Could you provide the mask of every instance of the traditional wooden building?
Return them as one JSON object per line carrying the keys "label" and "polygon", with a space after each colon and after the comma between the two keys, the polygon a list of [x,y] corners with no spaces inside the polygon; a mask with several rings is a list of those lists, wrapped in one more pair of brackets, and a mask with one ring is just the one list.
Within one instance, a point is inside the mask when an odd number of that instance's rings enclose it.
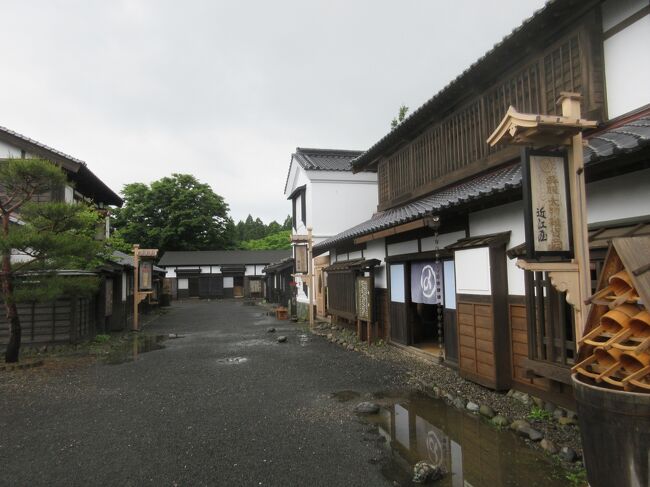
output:
{"label": "traditional wooden building", "polygon": [[[323,241],[361,220],[376,207],[377,201],[376,181],[378,176],[372,171],[352,171],[351,161],[360,155],[361,151],[299,148],[292,155],[284,191],[286,198],[292,202],[293,235],[307,235],[307,228],[312,227],[314,244]],[[316,315],[326,316],[325,276],[323,270],[329,263],[329,256],[327,251],[313,261]],[[296,288],[297,316],[304,318],[308,315],[309,291],[306,284],[296,277]]]}
{"label": "traditional wooden building", "polygon": [[294,272],[294,259],[290,256],[278,262],[270,264],[263,269],[265,277],[264,297],[267,302],[277,304],[289,308],[294,292],[294,279],[292,275]]}
{"label": "traditional wooden building", "polygon": [[[112,305],[114,296],[120,296],[120,293],[113,293],[113,284],[121,280],[126,268],[116,259],[94,272],[67,270],[60,273],[72,277],[80,275],[100,275],[101,285],[98,294],[91,298],[67,297],[51,303],[21,303],[18,308],[22,329],[22,345],[39,345],[47,343],[77,341],[114,328],[120,323],[121,328],[126,325],[125,318],[127,314],[127,302],[119,301]],[[66,175],[68,181],[65,185],[35,197],[35,201],[40,202],[54,201],[72,203],[81,201],[94,204],[96,208],[106,214],[106,224],[98,228],[97,237],[104,238],[108,232],[108,211],[111,206],[122,206],[122,199],[88,168],[86,162],[4,127],[0,127],[0,160],[23,158],[38,158],[47,160],[60,167]],[[0,314],[0,346],[6,344],[9,338],[9,331],[4,314]],[[17,254],[14,259],[26,258]]]}
{"label": "traditional wooden building", "polygon": [[559,114],[556,102],[563,91],[581,92],[583,117],[601,122],[598,128],[586,134],[585,156],[588,214],[591,232],[593,279],[597,280],[605,244],[613,234],[647,232],[650,213],[650,73],[647,63],[640,67],[638,60],[647,56],[644,46],[650,45],[650,9],[647,1],[614,2],[555,0],[540,10],[383,138],[351,163],[355,171],[377,171],[379,204],[373,217],[315,246],[315,254],[328,251],[340,274],[348,264],[350,273],[359,273],[365,262],[376,259],[381,263],[362,273],[374,276],[374,317],[392,343],[433,354],[467,378],[497,390],[513,387],[569,402],[569,369],[576,359],[574,329],[565,299],[548,284],[548,276],[526,273],[515,266],[514,257],[525,238],[519,148],[507,146],[489,147],[486,141],[511,106],[526,113]]}
{"label": "traditional wooden building", "polygon": [[262,298],[264,294],[264,278],[263,269],[271,263],[277,262],[290,256],[291,252],[287,250],[234,250],[230,251],[166,251],[157,264],[166,271],[166,277],[171,285],[172,299],[197,298],[234,298],[245,297]]}

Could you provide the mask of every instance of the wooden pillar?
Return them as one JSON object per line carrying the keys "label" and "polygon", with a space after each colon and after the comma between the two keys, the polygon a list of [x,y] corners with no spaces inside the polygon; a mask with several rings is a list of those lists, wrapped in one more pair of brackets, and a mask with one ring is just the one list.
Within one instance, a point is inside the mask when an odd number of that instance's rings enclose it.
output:
{"label": "wooden pillar", "polygon": [[139,271],[138,273],[139,262],[138,255],[139,245],[135,244],[133,247],[134,271],[134,281],[133,298],[134,302],[133,319],[133,330],[138,332],[139,326],[139,315],[138,311],[139,297],[139,281]]}
{"label": "wooden pillar", "polygon": [[[574,312],[575,334],[576,343],[582,336],[588,311],[588,305],[584,302],[591,295],[590,282],[590,258],[588,240],[586,189],[584,173],[583,150],[583,139],[582,132],[578,132],[572,139],[568,154],[569,170],[569,178],[571,197],[571,211],[575,260],[578,268],[578,289],[579,293],[573,307]],[[563,93],[559,101],[561,104],[563,116],[578,120],[582,117],[580,105],[581,96],[575,93]]]}

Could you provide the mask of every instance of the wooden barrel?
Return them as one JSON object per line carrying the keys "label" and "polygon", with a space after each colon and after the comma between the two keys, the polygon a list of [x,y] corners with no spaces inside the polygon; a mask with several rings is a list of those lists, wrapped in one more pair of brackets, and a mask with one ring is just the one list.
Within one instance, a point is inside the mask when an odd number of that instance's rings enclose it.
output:
{"label": "wooden barrel", "polygon": [[591,487],[634,486],[647,486],[649,481],[649,464],[648,447],[650,443],[650,394],[627,392],[608,389],[583,382],[574,373],[572,381],[577,404],[584,459],[589,483]]}

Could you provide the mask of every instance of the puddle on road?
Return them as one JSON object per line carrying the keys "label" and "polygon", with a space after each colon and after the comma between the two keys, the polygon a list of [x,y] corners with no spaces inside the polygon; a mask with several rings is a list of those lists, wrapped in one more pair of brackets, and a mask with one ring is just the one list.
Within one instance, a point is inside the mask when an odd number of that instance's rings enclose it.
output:
{"label": "puddle on road", "polygon": [[103,359],[104,362],[111,365],[115,365],[130,362],[137,361],[141,354],[165,348],[162,342],[167,339],[167,336],[161,335],[156,336],[150,335],[136,335],[130,340],[126,342],[122,346],[112,349]]}
{"label": "puddle on road", "polygon": [[351,400],[359,398],[361,394],[355,391],[349,390],[345,390],[336,392],[330,394],[330,397],[342,403],[351,401]]}
{"label": "puddle on road", "polygon": [[499,431],[478,418],[459,411],[440,400],[436,400],[420,395],[414,395],[383,407],[377,415],[365,419],[377,426],[379,435],[384,439],[380,442],[387,451],[387,458],[381,462],[384,476],[402,486],[413,485],[411,481],[413,465],[422,460],[443,467],[447,473],[444,479],[434,484],[447,487],[495,487],[499,486],[558,487],[568,485],[562,470],[542,453],[531,449],[509,431]]}
{"label": "puddle on road", "polygon": [[244,363],[248,361],[248,358],[244,357],[227,357],[229,358],[218,359],[217,362],[221,364],[240,364]]}
{"label": "puddle on road", "polygon": [[309,343],[310,339],[309,339],[308,335],[304,334],[299,334],[298,337],[300,346],[305,346]]}
{"label": "puddle on road", "polygon": [[273,345],[275,341],[271,341],[267,339],[251,339],[247,340],[244,340],[234,343],[229,347],[234,348],[247,347],[264,346]]}

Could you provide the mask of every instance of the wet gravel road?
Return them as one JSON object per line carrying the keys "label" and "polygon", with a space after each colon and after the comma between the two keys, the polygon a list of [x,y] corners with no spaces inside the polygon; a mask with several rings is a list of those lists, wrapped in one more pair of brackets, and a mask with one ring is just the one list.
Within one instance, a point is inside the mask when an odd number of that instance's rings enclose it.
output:
{"label": "wet gravel road", "polygon": [[[382,475],[379,460],[382,450],[367,426],[350,412],[357,401],[339,402],[330,394],[350,389],[365,394],[401,385],[404,380],[391,366],[356,353],[347,352],[321,338],[303,332],[298,325],[265,316],[260,308],[233,301],[178,303],[146,328],[148,333],[177,333],[185,337],[163,342],[166,348],[139,355],[136,361],[112,365],[101,364],[83,365],[72,372],[44,377],[25,373],[26,384],[7,383],[7,377],[0,376],[0,486],[86,486],[90,485],[221,486],[370,486],[393,485]],[[221,360],[240,356],[248,360],[233,364]],[[287,335],[287,344],[276,343],[277,335]],[[275,335],[266,331],[271,325],[277,329]]]}

